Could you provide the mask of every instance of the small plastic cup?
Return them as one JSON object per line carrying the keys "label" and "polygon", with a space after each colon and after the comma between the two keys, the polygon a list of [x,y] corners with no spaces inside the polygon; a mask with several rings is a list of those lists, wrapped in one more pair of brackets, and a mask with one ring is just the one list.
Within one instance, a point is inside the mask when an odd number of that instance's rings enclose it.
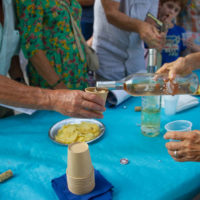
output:
{"label": "small plastic cup", "polygon": [[[173,121],[165,125],[165,128],[167,132],[172,131],[186,132],[191,131],[192,127],[192,122],[185,120],[175,120],[177,121]],[[176,140],[172,140],[172,139],[169,141],[178,141]]]}
{"label": "small plastic cup", "polygon": [[176,113],[176,109],[179,96],[175,95],[176,96],[167,95],[165,96],[164,96],[165,112],[166,115],[174,115]]}

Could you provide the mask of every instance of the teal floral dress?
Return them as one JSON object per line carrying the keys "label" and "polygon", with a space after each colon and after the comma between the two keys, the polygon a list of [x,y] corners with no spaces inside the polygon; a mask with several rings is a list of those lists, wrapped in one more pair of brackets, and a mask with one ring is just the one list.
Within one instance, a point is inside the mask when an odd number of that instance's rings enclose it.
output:
{"label": "teal floral dress", "polygon": [[[50,62],[51,66],[53,67],[56,72],[64,82],[68,89],[84,89],[87,85],[87,69],[86,60],[81,60],[77,47],[74,36],[69,14],[65,7],[56,0],[16,0],[18,22],[18,27],[20,31],[21,41],[21,46],[24,54],[27,59],[31,58],[38,50],[43,50],[46,54],[46,56]],[[44,88],[50,88],[50,86],[37,72],[29,60],[28,65],[28,73],[30,85],[34,86],[38,86]],[[80,28],[81,8],[77,0],[72,0],[70,5],[64,0],[76,22]]]}

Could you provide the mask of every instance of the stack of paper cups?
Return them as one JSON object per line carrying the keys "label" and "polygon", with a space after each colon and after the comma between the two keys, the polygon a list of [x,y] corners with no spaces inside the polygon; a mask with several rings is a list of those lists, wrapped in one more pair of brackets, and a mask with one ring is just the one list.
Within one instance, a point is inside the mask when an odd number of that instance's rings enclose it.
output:
{"label": "stack of paper cups", "polygon": [[85,142],[81,142],[83,143],[76,143],[69,145],[68,150],[68,164],[66,173],[67,175],[67,179],[68,187],[69,191],[73,193],[78,195],[85,194],[90,192],[94,189],[95,185],[94,169],[92,165],[91,159],[88,146]]}
{"label": "stack of paper cups", "polygon": [[85,89],[85,92],[96,94],[100,96],[104,101],[105,103],[106,101],[109,90],[106,88],[99,88],[93,87],[89,87]]}

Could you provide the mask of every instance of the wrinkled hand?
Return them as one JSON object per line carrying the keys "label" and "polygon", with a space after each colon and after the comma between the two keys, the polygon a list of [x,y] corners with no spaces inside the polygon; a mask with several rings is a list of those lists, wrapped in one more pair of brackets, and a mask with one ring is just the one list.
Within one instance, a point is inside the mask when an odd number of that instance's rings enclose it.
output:
{"label": "wrinkled hand", "polygon": [[[188,161],[196,161],[200,162],[200,131],[198,130],[194,130],[190,132],[180,132],[176,131],[172,132],[167,132],[164,136],[165,139],[169,139],[180,140],[179,142],[170,142],[166,143],[166,146],[168,150],[168,153],[172,156],[174,160],[181,162]],[[174,151],[176,151],[177,152],[175,157]]]}
{"label": "wrinkled hand", "polygon": [[176,61],[169,63],[164,64],[156,73],[167,73],[170,80],[176,79],[175,78],[177,73],[178,74],[184,74],[184,75],[192,73],[192,71],[191,67],[186,65],[186,63],[185,58],[181,57],[176,60]]}
{"label": "wrinkled hand", "polygon": [[55,110],[65,115],[72,116],[70,117],[95,118],[103,118],[103,116],[101,112],[105,111],[104,102],[100,97],[94,94],[87,93],[79,90],[52,90],[52,92],[49,98],[50,98],[51,104],[53,108],[53,110]]}
{"label": "wrinkled hand", "polygon": [[165,33],[159,33],[156,27],[146,22],[141,22],[140,25],[139,30],[139,34],[142,40],[147,44],[149,48],[155,48],[159,50],[162,50],[164,46],[165,42]]}

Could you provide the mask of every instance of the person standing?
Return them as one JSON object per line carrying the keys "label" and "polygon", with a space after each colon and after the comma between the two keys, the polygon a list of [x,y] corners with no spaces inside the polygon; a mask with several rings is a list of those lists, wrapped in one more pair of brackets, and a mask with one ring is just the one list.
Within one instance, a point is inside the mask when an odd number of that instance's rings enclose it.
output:
{"label": "person standing", "polygon": [[[16,19],[14,9],[14,3],[13,1],[5,0],[0,0],[0,74],[6,77],[9,73],[9,75],[12,79],[17,81],[20,82],[25,83],[25,82],[22,71],[20,67],[19,56],[18,57],[19,49],[19,33],[17,29],[16,31],[16,22],[15,24]],[[14,114],[13,110],[3,107],[0,106],[0,118],[6,117],[10,116]]]}
{"label": "person standing", "polygon": [[92,45],[96,52],[99,58],[100,66],[99,70],[97,72],[97,80],[119,80],[125,77],[130,74],[145,71],[144,50],[142,46],[142,39],[151,48],[161,49],[164,44],[164,35],[160,34],[156,28],[152,25],[144,21],[148,12],[150,12],[155,16],[157,16],[158,4],[158,0],[96,0],[94,7],[94,26],[93,41]]}
{"label": "person standing", "polygon": [[[168,153],[172,156],[173,159],[179,162],[191,161],[200,162],[200,130],[191,130],[193,131],[189,131],[183,132],[177,131],[167,132],[164,136],[165,139],[170,140],[178,140],[176,141],[170,141],[166,143],[166,148],[168,149]],[[187,55],[188,56],[178,58],[176,61],[169,63],[164,64],[156,73],[167,73],[170,80],[174,80],[177,74],[178,75],[184,75],[192,73],[192,71],[200,68],[200,52],[196,52],[198,53],[194,53]]]}
{"label": "person standing", "polygon": [[82,90],[87,87],[87,66],[85,53],[83,44],[80,46],[83,48],[84,58],[81,58],[76,42],[73,31],[70,16],[71,13],[78,27],[80,27],[81,11],[81,7],[77,0],[54,0],[50,1],[46,0],[42,0],[26,1],[16,0],[17,14],[19,23],[17,24],[20,31],[21,46],[24,54],[28,61],[28,74],[30,85],[44,88],[61,89],[69,88],[67,89],[78,89]]}
{"label": "person standing", "polygon": [[175,1],[167,0],[160,0],[159,6],[158,19],[165,24],[165,27],[167,27],[166,43],[165,44],[162,51],[162,64],[167,63],[174,61],[183,54],[183,53],[187,47],[183,42],[183,33],[185,33],[185,29],[175,24],[178,15],[180,14],[181,10],[183,10],[186,5],[186,1],[184,0],[173,0]]}

